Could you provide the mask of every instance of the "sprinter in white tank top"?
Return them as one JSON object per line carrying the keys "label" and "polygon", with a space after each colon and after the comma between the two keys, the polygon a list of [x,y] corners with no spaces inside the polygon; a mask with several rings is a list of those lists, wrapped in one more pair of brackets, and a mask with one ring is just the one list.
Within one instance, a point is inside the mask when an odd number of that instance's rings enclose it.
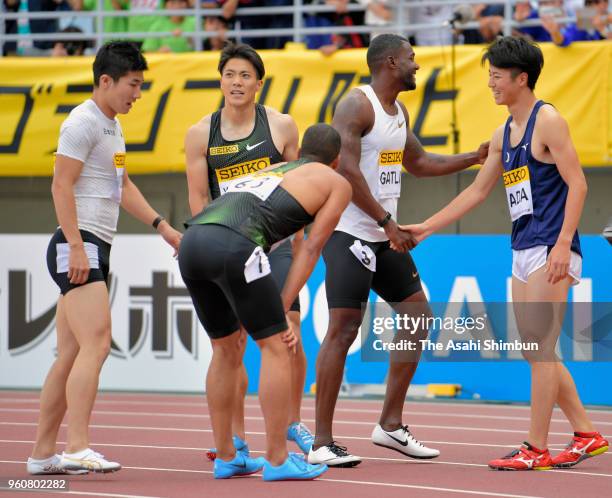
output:
{"label": "sprinter in white tank top", "polygon": [[[347,351],[356,337],[362,318],[362,303],[367,302],[370,289],[374,289],[385,301],[392,303],[401,314],[430,311],[416,269],[408,252],[416,243],[409,233],[400,231],[396,223],[397,203],[400,193],[402,167],[415,176],[440,176],[460,171],[476,163],[483,163],[487,156],[488,144],[481,145],[478,151],[451,156],[426,153],[408,125],[409,117],[404,105],[396,100],[400,91],[415,90],[417,65],[413,49],[405,38],[396,35],[384,34],[376,37],[368,47],[367,62],[372,75],[371,85],[353,89],[338,105],[332,123],[342,137],[339,171],[353,186],[353,198],[324,250],[326,266],[326,289],[330,316],[328,330],[317,360],[316,438],[308,462],[347,467],[357,465],[361,460],[333,442],[332,430],[333,411],[341,383]],[[402,421],[402,410],[406,393],[417,364],[418,356],[412,361],[398,361],[392,354],[383,413],[372,435],[372,443],[399,451],[412,458],[435,458],[440,451],[425,447],[412,436]]]}

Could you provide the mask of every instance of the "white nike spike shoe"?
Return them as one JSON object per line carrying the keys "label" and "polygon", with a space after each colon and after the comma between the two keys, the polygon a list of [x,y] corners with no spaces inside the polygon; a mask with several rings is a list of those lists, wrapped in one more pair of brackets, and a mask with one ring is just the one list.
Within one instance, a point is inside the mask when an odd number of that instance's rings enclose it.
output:
{"label": "white nike spike shoe", "polygon": [[440,456],[440,450],[429,448],[424,445],[413,437],[407,425],[403,426],[396,430],[391,432],[385,431],[378,423],[374,429],[371,437],[373,444],[397,451],[412,458],[421,459],[430,459]]}
{"label": "white nike spike shoe", "polygon": [[86,470],[90,472],[98,472],[102,473],[115,472],[121,469],[121,465],[119,463],[106,460],[104,456],[88,448],[76,453],[69,454],[65,452],[62,455],[60,463],[63,468],[71,471]]}
{"label": "white nike spike shoe", "polygon": [[325,464],[329,467],[353,467],[361,463],[361,458],[348,453],[346,447],[340,446],[333,440],[331,443],[316,450],[311,448],[307,457],[307,462],[310,464]]}

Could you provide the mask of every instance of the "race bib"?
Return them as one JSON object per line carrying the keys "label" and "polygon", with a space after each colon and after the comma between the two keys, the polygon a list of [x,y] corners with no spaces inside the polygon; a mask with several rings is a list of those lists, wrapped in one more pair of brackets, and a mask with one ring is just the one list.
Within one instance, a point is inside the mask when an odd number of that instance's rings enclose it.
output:
{"label": "race bib", "polygon": [[503,173],[503,177],[510,214],[511,220],[514,221],[524,215],[533,214],[533,204],[530,180],[529,170],[527,166],[523,166]]}
{"label": "race bib", "polygon": [[365,267],[372,272],[376,272],[376,256],[369,246],[362,244],[360,240],[355,240],[353,244],[350,248],[351,251],[360,262]]}
{"label": "race bib", "polygon": [[266,276],[271,273],[270,264],[268,259],[265,253],[261,247],[257,246],[251,255],[245,263],[244,268],[244,274],[246,282],[249,283]]}
{"label": "race bib", "polygon": [[269,156],[257,159],[248,161],[238,164],[232,165],[217,169],[215,172],[218,182],[220,190],[220,194],[223,195],[228,192],[230,185],[240,179],[254,174],[271,165]]}
{"label": "race bib", "polygon": [[124,152],[118,152],[113,155],[113,163],[115,168],[116,176],[116,184],[111,195],[111,199],[119,204],[121,201],[123,182],[123,178],[125,169],[125,165],[126,155]]}
{"label": "race bib", "polygon": [[390,198],[399,198],[401,190],[401,175],[403,155],[403,151],[399,150],[395,151],[382,151],[379,153],[378,166],[378,176],[379,174],[378,190],[379,198],[383,199]]}
{"label": "race bib", "polygon": [[236,192],[245,192],[256,196],[262,200],[266,200],[272,192],[282,181],[282,176],[280,175],[268,173],[232,182],[228,185],[225,193]]}

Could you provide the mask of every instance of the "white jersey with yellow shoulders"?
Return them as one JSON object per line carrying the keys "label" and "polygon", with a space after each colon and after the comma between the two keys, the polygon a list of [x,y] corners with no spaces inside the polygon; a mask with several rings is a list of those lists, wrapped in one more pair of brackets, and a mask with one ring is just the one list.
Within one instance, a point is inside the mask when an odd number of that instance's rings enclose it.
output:
{"label": "white jersey with yellow shoulders", "polygon": [[[393,219],[397,219],[397,205],[401,189],[401,182],[402,162],[407,133],[405,116],[398,102],[394,102],[398,113],[392,116],[385,111],[371,86],[366,85],[358,87],[371,102],[374,112],[374,123],[371,131],[361,138],[361,156],[359,165],[361,172],[367,183],[372,195],[382,207],[392,215]],[[354,236],[360,239],[371,242],[379,242],[388,240],[383,228],[379,227],[375,220],[351,202],[342,215],[336,229]]]}
{"label": "white jersey with yellow shoulders", "polygon": [[125,144],[119,120],[107,117],[93,100],[89,99],[73,109],[61,126],[57,154],[72,158],[82,162],[83,166],[80,176],[74,186],[78,228],[88,231],[105,241],[111,244],[116,231],[120,205],[125,164]]}

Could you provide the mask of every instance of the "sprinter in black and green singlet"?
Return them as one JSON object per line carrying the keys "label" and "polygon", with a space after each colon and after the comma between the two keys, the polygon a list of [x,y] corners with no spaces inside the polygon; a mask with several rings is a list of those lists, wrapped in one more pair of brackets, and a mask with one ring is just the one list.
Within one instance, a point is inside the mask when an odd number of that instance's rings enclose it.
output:
{"label": "sprinter in black and green singlet", "polygon": [[[256,93],[261,89],[265,72],[264,64],[257,52],[247,45],[230,44],[222,51],[219,64],[220,84],[224,99],[224,108],[207,116],[190,128],[186,136],[185,147],[189,193],[189,203],[192,215],[201,211],[209,202],[223,195],[232,181],[238,180],[281,161],[292,161],[297,158],[298,144],[298,131],[294,120],[289,116],[255,102]],[[300,411],[306,372],[306,360],[300,340],[292,364],[292,392],[290,416],[288,421],[287,438],[295,441],[303,452],[307,454],[314,439],[307,427],[301,423]],[[283,287],[294,253],[298,251],[304,235],[300,231],[293,239],[293,245],[290,239],[275,247],[269,258],[273,277],[279,289]],[[235,412],[234,428],[235,442],[238,447],[249,452],[245,442],[244,409]],[[299,298],[295,299],[288,316],[292,327],[300,339],[300,315]],[[244,400],[248,382],[246,371],[243,367],[236,395],[238,399]],[[211,450],[208,454],[209,458],[214,459],[215,452]]]}
{"label": "sprinter in black and green singlet", "polygon": [[[263,480],[312,479],[326,471],[327,465],[307,463],[302,456],[287,452],[285,424],[290,412],[291,384],[290,371],[297,338],[285,319],[285,315],[314,268],[322,249],[351,198],[350,183],[326,165],[335,166],[340,146],[340,135],[328,125],[318,123],[305,132],[301,153],[303,160],[294,161],[232,183],[226,193],[190,220],[179,251],[179,264],[182,277],[191,295],[198,317],[211,339],[213,354],[206,381],[206,391],[217,454],[214,465],[214,477],[221,478],[243,475],[257,463],[235,445],[232,435],[234,413],[243,402],[235,398],[234,389],[239,380],[243,352],[240,326],[244,327],[256,342],[262,353],[259,393],[266,429],[267,448],[263,471]],[[272,276],[266,252],[276,244],[311,223],[312,227],[302,249],[296,253],[281,293]]]}
{"label": "sprinter in black and green singlet", "polygon": [[207,152],[208,174],[208,182],[211,198],[215,199],[226,192],[230,183],[238,179],[255,173],[273,164],[292,159],[289,157],[284,157],[277,149],[274,143],[265,105],[255,103],[255,124],[250,134],[245,138],[234,140],[228,140],[223,137],[221,124],[222,110],[217,111],[210,116],[210,128]]}

